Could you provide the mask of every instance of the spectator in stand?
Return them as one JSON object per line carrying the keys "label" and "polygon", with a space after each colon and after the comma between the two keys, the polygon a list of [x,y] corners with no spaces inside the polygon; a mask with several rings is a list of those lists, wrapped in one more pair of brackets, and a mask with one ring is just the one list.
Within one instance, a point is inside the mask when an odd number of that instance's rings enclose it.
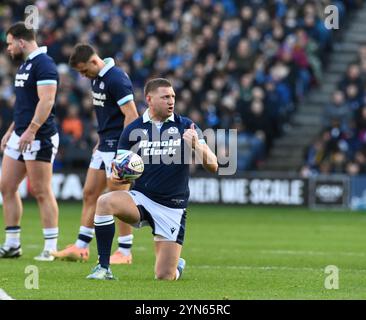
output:
{"label": "spectator in stand", "polygon": [[62,122],[61,126],[63,134],[67,135],[70,139],[70,143],[74,143],[81,139],[83,132],[83,124],[79,116],[79,110],[77,106],[73,105],[71,105],[67,110],[67,114],[63,121]]}
{"label": "spectator in stand", "polygon": [[[76,105],[83,125],[83,133],[79,141],[73,143],[75,148],[83,147],[92,149],[95,132],[95,123],[87,99],[89,84],[77,74],[64,66],[76,42],[90,43],[100,48],[99,55],[112,57],[131,77],[136,93],[141,92],[146,80],[157,76],[169,78],[174,85],[177,94],[181,99],[185,115],[191,115],[201,122],[202,128],[237,128],[234,119],[248,112],[254,100],[253,88],[260,86],[263,92],[262,104],[271,123],[270,127],[276,137],[286,133],[286,128],[292,113],[311,87],[320,83],[323,65],[332,46],[333,32],[324,28],[324,7],[331,1],[315,2],[311,0],[299,1],[228,0],[176,1],[172,0],[160,1],[113,0],[64,1],[51,0],[34,2],[39,8],[41,16],[38,41],[48,46],[48,52],[59,66],[60,82],[58,99],[56,107],[59,127],[67,114],[65,106]],[[14,1],[2,5],[3,13],[0,23],[0,35],[4,39],[4,32],[13,22],[22,18],[26,2]],[[0,93],[6,96],[5,100],[14,95],[10,80],[15,73],[11,64],[0,53]],[[345,19],[349,11],[358,7],[360,0],[347,1],[338,0],[334,3],[340,8],[341,19]],[[59,160],[67,165],[75,165],[68,157],[69,152],[63,151],[68,141],[61,140]],[[146,108],[143,95],[136,94],[136,105],[141,115]],[[255,169],[261,161],[253,161],[251,169]],[[356,94],[363,95],[364,84]],[[81,168],[88,164],[87,158],[86,163],[78,162]],[[3,40],[0,47],[6,48]]]}
{"label": "spectator in stand", "polygon": [[250,109],[247,114],[245,118],[242,120],[247,131],[248,132],[253,134],[259,139],[265,142],[267,152],[270,148],[272,143],[272,138],[273,138],[271,125],[270,120],[268,113],[264,109],[264,103],[260,100],[256,100],[252,102]]}
{"label": "spectator in stand", "polygon": [[364,86],[364,82],[361,77],[361,71],[359,66],[357,63],[353,63],[348,66],[348,68],[346,74],[341,81],[338,86],[339,90],[346,91],[350,84],[351,85],[355,85],[357,88],[358,92],[362,91]]}
{"label": "spectator in stand", "polygon": [[349,112],[349,108],[345,103],[345,97],[342,91],[338,90],[333,93],[332,98],[332,102],[325,107],[323,117],[323,127],[329,127],[334,120],[339,121],[341,126],[342,130],[347,131],[350,127],[350,123],[352,119],[352,113]]}

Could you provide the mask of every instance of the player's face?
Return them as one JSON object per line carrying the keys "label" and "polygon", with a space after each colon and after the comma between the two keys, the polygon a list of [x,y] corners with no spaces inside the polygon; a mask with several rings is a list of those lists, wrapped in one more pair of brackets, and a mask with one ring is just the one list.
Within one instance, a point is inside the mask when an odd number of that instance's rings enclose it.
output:
{"label": "player's face", "polygon": [[23,59],[23,52],[22,48],[23,40],[14,38],[11,34],[8,34],[6,39],[7,45],[7,51],[13,60],[18,60]]}
{"label": "player's face", "polygon": [[155,115],[163,120],[166,119],[172,115],[174,111],[175,99],[175,93],[172,87],[160,87],[153,91],[147,96],[147,100]]}
{"label": "player's face", "polygon": [[97,65],[96,65],[94,60],[90,60],[85,63],[82,62],[77,64],[76,68],[75,68],[81,75],[90,79],[92,79],[96,78],[99,72]]}

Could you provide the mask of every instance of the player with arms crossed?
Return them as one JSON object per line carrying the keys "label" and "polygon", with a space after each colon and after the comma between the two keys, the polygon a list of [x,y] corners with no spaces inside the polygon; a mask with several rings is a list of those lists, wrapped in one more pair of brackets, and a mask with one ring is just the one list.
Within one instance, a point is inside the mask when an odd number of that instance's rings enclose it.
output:
{"label": "player with arms crossed", "polygon": [[18,22],[10,27],[6,33],[7,51],[14,60],[24,60],[18,70],[15,79],[15,91],[16,99],[14,107],[14,121],[10,126],[1,141],[1,148],[4,152],[2,167],[1,190],[3,198],[3,210],[5,223],[6,241],[0,248],[0,258],[8,258],[19,257],[22,253],[20,238],[21,227],[20,227],[23,208],[18,189],[19,185],[27,174],[32,193],[36,199],[39,207],[45,242],[44,251],[34,259],[41,261],[51,261],[55,258],[50,254],[57,249],[58,227],[58,206],[51,187],[52,169],[52,164],[58,149],[59,138],[55,122],[55,110],[54,105],[57,88],[58,78],[57,68],[52,58],[48,56],[46,47],[38,47],[34,31],[27,28],[23,22]]}
{"label": "player with arms crossed", "polygon": [[[87,44],[77,44],[74,49],[69,61],[70,65],[82,75],[92,80],[92,87],[93,103],[97,116],[99,141],[94,150],[86,178],[83,194],[83,204],[80,229],[76,243],[59,252],[53,253],[54,257],[72,260],[79,260],[86,261],[89,257],[89,244],[94,234],[93,222],[97,199],[107,187],[110,191],[119,189],[128,190],[130,186],[113,183],[110,179],[111,163],[116,154],[118,140],[124,127],[136,119],[138,115],[133,98],[133,90],[131,81],[125,72],[116,66],[112,57],[102,60],[91,46]],[[111,264],[132,264],[131,248],[133,237],[131,228],[128,224],[120,223],[119,248],[111,258]]]}
{"label": "player with arms crossed", "polygon": [[[175,94],[170,81],[158,77],[147,82],[144,92],[148,107],[144,115],[133,122],[122,132],[118,147],[118,153],[123,153],[131,149],[143,158],[145,166],[143,174],[136,181],[131,191],[116,191],[105,194],[99,197],[94,220],[99,258],[99,263],[87,278],[92,279],[108,280],[114,278],[109,266],[111,247],[115,229],[114,224],[114,216],[125,222],[137,227],[150,225],[154,236],[156,261],[155,262],[155,279],[178,280],[185,266],[185,260],[180,258],[182,246],[184,239],[186,210],[189,194],[188,182],[189,178],[189,164],[184,161],[188,150],[190,154],[193,148],[196,156],[206,170],[214,173],[218,170],[217,158],[205,142],[201,131],[197,129],[190,119],[174,114]],[[125,179],[120,179],[112,172],[112,178],[124,183]],[[169,164],[168,157],[174,158],[175,161]],[[184,148],[185,142],[189,148]]]}

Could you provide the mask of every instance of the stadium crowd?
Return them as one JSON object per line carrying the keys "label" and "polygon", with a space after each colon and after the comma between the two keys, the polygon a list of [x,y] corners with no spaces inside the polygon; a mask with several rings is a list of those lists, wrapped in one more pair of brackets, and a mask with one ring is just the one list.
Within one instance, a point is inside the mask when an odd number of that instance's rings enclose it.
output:
{"label": "stadium crowd", "polygon": [[[24,19],[24,7],[28,4],[36,4],[40,14],[40,27],[38,31],[38,42],[48,47],[48,54],[57,62],[60,78],[56,110],[61,139],[60,149],[55,162],[55,170],[72,167],[87,167],[97,136],[89,80],[81,77],[68,66],[68,59],[73,46],[79,42],[87,42],[95,46],[102,57],[111,57],[129,74],[134,86],[136,104],[141,115],[146,107],[143,95],[143,86],[147,79],[158,76],[170,78],[177,93],[176,112],[189,116],[203,129],[211,128],[238,129],[238,170],[254,169],[262,163],[275,138],[285,134],[289,119],[308,90],[320,82],[327,55],[332,48],[334,33],[324,27],[324,5],[335,4],[339,9],[341,19],[345,19],[347,12],[357,5],[358,1],[250,0],[201,0],[133,1],[117,0],[49,0],[27,1],[15,0],[0,4],[0,65],[0,135],[3,135],[12,120],[14,66],[9,61],[6,53],[5,32],[12,23]],[[358,152],[362,141],[366,141],[366,107],[362,103],[363,90],[365,86],[363,68],[366,72],[366,47],[360,51],[360,63],[352,65],[334,96],[334,105],[329,106],[324,121],[328,128],[308,153],[307,164],[322,171],[336,163],[337,171],[346,162],[340,158],[351,158],[346,170],[353,170],[358,161],[363,161],[362,171],[366,168],[366,157],[364,152]],[[325,148],[324,139],[334,142],[327,152],[331,152],[332,163],[325,158],[319,162],[319,152]],[[350,108],[357,116],[353,126],[348,123],[344,115]],[[343,139],[353,131],[358,139]]]}
{"label": "stadium crowd", "polygon": [[349,65],[346,73],[338,84],[337,89],[332,95],[332,101],[326,106],[323,116],[323,129],[312,145],[306,150],[305,157],[305,163],[302,169],[302,174],[306,176],[311,174],[346,173],[350,175],[366,174],[366,44],[359,47],[358,59]]}

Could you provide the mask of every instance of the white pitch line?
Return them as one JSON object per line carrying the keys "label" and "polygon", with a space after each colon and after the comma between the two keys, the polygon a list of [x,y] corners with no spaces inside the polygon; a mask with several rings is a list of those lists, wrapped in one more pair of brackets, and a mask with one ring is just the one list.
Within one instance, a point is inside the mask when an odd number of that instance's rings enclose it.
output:
{"label": "white pitch line", "polygon": [[[29,245],[24,245],[23,248],[30,249],[35,249],[42,248],[42,245],[28,244]],[[147,251],[147,247],[141,246],[137,246],[132,248],[134,249],[132,250],[137,251]]]}
{"label": "white pitch line", "polygon": [[194,266],[190,265],[187,267],[191,268],[204,269],[220,269],[241,270],[293,270],[314,271],[323,271],[323,269],[319,268],[303,267],[299,267],[279,266],[244,266],[246,265],[238,266],[221,266],[215,265],[209,266],[211,265],[206,265]]}
{"label": "white pitch line", "polygon": [[[279,266],[249,266],[245,265],[239,266],[233,266],[211,265],[189,265],[186,267],[196,269],[218,269],[241,270],[260,270],[269,271],[273,270],[296,271],[309,271],[324,272],[324,268],[301,267]],[[362,272],[366,272],[366,269],[351,269],[339,268],[340,271]]]}
{"label": "white pitch line", "polygon": [[331,251],[327,252],[321,251],[311,251],[291,250],[262,250],[259,252],[263,254],[267,254],[290,255],[336,255],[351,256],[362,257],[366,257],[366,253],[356,252],[343,252]]}
{"label": "white pitch line", "polygon": [[4,290],[0,288],[0,300],[15,300],[15,299],[9,296]]}
{"label": "white pitch line", "polygon": [[[328,251],[330,252],[323,251],[301,250],[257,250],[259,251],[254,250],[242,249],[244,250],[236,249],[230,249],[229,251],[232,253],[241,254],[252,253],[282,255],[328,255],[326,256],[333,255],[351,256],[362,257],[366,257],[366,253],[360,252],[335,251]],[[193,249],[189,249],[193,252],[200,252],[204,250],[197,248],[191,248]],[[216,249],[216,251],[221,252],[226,252],[229,250],[227,249]]]}

